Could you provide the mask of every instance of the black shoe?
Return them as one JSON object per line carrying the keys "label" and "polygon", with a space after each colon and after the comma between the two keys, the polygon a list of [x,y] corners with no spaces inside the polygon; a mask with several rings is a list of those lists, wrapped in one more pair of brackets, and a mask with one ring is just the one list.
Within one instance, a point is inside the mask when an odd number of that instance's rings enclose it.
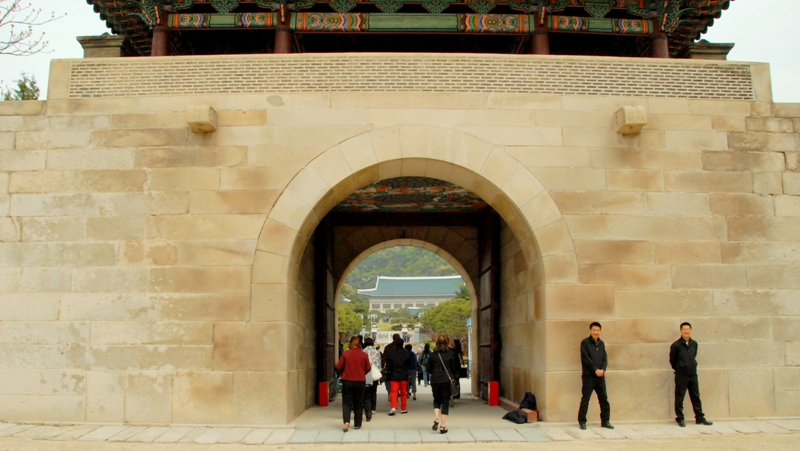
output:
{"label": "black shoe", "polygon": [[614,426],[611,425],[610,422],[605,422],[601,424],[602,429],[603,428],[610,429],[614,429]]}
{"label": "black shoe", "polygon": [[579,428],[582,430],[586,430],[587,428],[586,423],[579,423]]}
{"label": "black shoe", "polygon": [[367,415],[366,417],[366,421],[369,422],[370,422],[372,417],[371,415]]}
{"label": "black shoe", "polygon": [[679,427],[686,427],[686,425],[684,421],[685,420],[676,420],[677,424],[678,422]]}
{"label": "black shoe", "polygon": [[713,423],[704,418],[699,420],[698,421],[697,419],[696,424],[700,425],[704,425],[709,426],[713,425]]}

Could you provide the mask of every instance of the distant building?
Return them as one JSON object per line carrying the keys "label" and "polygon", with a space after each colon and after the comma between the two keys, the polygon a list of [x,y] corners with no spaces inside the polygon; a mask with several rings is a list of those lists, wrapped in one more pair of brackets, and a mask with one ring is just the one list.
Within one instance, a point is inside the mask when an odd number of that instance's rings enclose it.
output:
{"label": "distant building", "polygon": [[460,287],[464,282],[461,276],[429,277],[393,277],[379,276],[375,288],[358,290],[359,294],[367,298],[370,304],[370,310],[377,310],[381,312],[403,308],[415,311],[436,306],[443,301],[451,299],[460,291]]}

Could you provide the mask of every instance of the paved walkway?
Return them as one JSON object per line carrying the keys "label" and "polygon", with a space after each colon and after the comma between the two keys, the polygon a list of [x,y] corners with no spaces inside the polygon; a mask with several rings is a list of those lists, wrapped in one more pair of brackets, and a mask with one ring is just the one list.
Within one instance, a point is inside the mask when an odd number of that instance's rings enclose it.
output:
{"label": "paved walkway", "polygon": [[680,428],[674,422],[652,423],[617,423],[614,430],[601,429],[597,423],[582,432],[575,423],[543,423],[518,425],[502,419],[505,411],[498,407],[488,407],[480,400],[468,395],[457,401],[448,421],[449,433],[443,435],[430,429],[433,419],[430,389],[420,387],[417,401],[409,400],[409,414],[389,417],[387,396],[383,388],[379,389],[378,409],[371,422],[364,422],[362,430],[341,431],[341,406],[335,401],[330,407],[310,409],[289,426],[283,427],[134,426],[122,425],[47,425],[0,423],[0,445],[4,438],[21,438],[56,441],[210,444],[275,444],[381,443],[385,444],[499,442],[535,442],[669,438],[685,438],[707,436],[733,436],[742,434],[800,434],[800,419],[756,419],[737,421],[717,421],[711,427],[688,424],[686,428]]}

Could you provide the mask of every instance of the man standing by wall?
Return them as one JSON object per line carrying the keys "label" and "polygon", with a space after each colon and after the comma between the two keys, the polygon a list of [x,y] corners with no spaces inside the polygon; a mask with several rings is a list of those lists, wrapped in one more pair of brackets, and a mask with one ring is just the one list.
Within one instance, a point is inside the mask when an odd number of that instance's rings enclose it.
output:
{"label": "man standing by wall", "polygon": [[713,425],[706,419],[702,410],[697,373],[697,363],[696,358],[698,350],[698,343],[691,339],[692,325],[684,321],[680,326],[681,337],[671,345],[669,358],[671,366],[675,372],[675,403],[676,421],[680,427],[685,427],[683,408],[683,402],[688,388],[689,394],[695,416],[696,424]]}
{"label": "man standing by wall", "polygon": [[581,341],[582,381],[582,396],[579,409],[578,420],[580,429],[585,430],[587,421],[586,416],[592,392],[596,392],[600,406],[601,414],[601,427],[609,429],[615,429],[610,423],[610,407],[607,397],[606,383],[604,377],[608,359],[603,340],[599,339],[602,327],[600,323],[593,321],[590,325],[590,336]]}

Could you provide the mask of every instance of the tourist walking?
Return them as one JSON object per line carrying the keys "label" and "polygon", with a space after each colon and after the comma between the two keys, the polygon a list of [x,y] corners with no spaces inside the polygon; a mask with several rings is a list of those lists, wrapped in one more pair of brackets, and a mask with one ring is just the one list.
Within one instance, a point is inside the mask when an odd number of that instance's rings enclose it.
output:
{"label": "tourist walking", "polygon": [[[380,383],[380,379],[374,380],[370,371],[366,376],[366,385],[364,397],[364,411],[367,422],[371,421],[372,416],[376,410],[377,396],[377,389]],[[364,341],[365,346],[364,351],[367,355],[370,361],[371,367],[377,368],[381,368],[381,355],[378,350],[374,347],[374,340],[368,336]]]}
{"label": "tourist walking", "polygon": [[411,355],[404,347],[402,338],[398,337],[394,340],[392,349],[386,352],[385,356],[386,360],[386,368],[391,388],[390,397],[391,409],[388,415],[392,416],[396,414],[398,393],[400,394],[401,402],[400,408],[403,415],[407,412],[408,370],[410,366]]}
{"label": "tourist walking", "polygon": [[685,427],[685,423],[683,411],[683,403],[687,388],[695,416],[696,424],[709,425],[714,424],[705,418],[700,397],[697,370],[698,365],[696,359],[698,351],[698,343],[691,338],[692,327],[690,323],[684,321],[680,326],[681,337],[671,345],[669,359],[675,375],[675,400],[674,404],[676,416],[676,421],[680,427]]}
{"label": "tourist walking", "polygon": [[407,396],[413,395],[413,400],[417,400],[416,394],[417,392],[416,383],[418,368],[417,355],[413,350],[413,346],[410,344],[406,344],[405,348],[409,354],[408,381],[408,387]]}
{"label": "tourist walking", "polygon": [[458,370],[453,376],[454,380],[453,393],[452,392],[453,399],[460,399],[460,381],[462,369],[464,366],[463,356],[463,352],[460,340],[456,339],[452,339],[450,342],[450,349],[454,351],[455,354],[458,361]]}
{"label": "tourist walking", "polygon": [[607,398],[607,393],[605,375],[608,359],[603,340],[599,339],[602,327],[599,322],[591,322],[590,327],[590,336],[582,340],[580,349],[582,368],[582,394],[578,416],[579,429],[585,430],[587,421],[586,415],[592,392],[596,392],[600,406],[601,427],[609,429],[615,429],[610,423],[610,405]]}
{"label": "tourist walking", "polygon": [[431,354],[430,345],[429,343],[425,343],[423,350],[419,358],[419,366],[421,367],[422,375],[422,382],[426,388],[429,384],[429,374],[427,368],[428,362]]}
{"label": "tourist walking", "polygon": [[351,411],[354,412],[354,429],[360,429],[362,425],[366,379],[367,374],[372,370],[368,355],[361,350],[358,337],[354,336],[349,343],[349,349],[343,352],[336,366],[336,371],[341,374],[342,386],[342,401],[343,431],[348,432],[350,423]]}
{"label": "tourist walking", "polygon": [[446,424],[449,413],[449,404],[454,380],[460,367],[458,359],[454,351],[450,349],[448,336],[440,334],[437,338],[434,350],[429,356],[427,363],[427,372],[429,377],[433,395],[434,419],[432,429],[436,432],[437,428],[442,435],[448,432]]}
{"label": "tourist walking", "polygon": [[401,335],[398,333],[392,334],[392,342],[386,345],[382,354],[382,363],[383,381],[385,385],[387,393],[388,402],[391,402],[391,382],[386,367],[388,359],[387,357],[389,352],[390,352],[395,348],[395,344],[398,340],[402,343]]}

